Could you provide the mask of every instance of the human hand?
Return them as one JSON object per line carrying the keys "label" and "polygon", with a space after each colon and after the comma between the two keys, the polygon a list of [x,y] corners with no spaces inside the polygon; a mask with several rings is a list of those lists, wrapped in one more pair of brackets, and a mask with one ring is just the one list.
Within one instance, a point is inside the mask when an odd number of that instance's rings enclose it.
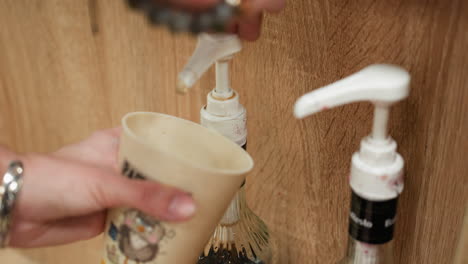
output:
{"label": "human hand", "polygon": [[152,182],[127,179],[118,173],[117,154],[120,129],[116,128],[97,132],[87,139],[79,143],[64,147],[56,152],[44,155],[34,154],[16,155],[4,149],[0,150],[3,163],[16,159],[22,160],[25,168],[23,188],[16,203],[10,232],[11,238],[10,245],[14,247],[37,247],[58,245],[91,238],[101,233],[104,228],[107,208],[126,207],[136,208],[160,220],[173,221],[187,220],[194,214],[195,208],[192,197],[188,194],[170,187]]}
{"label": "human hand", "polygon": [[[260,35],[263,15],[264,12],[276,13],[284,9],[287,0],[244,0],[242,1],[247,2],[249,11],[247,15],[237,19],[228,27],[228,32],[238,34],[243,40],[253,41],[258,39]],[[185,6],[189,8],[207,8],[219,2],[219,0],[170,0],[175,4],[181,6]],[[161,0],[154,0],[159,1]]]}
{"label": "human hand", "polygon": [[[244,7],[246,7],[241,9],[244,11],[242,16],[238,17],[227,26],[226,31],[229,33],[234,33],[239,35],[243,40],[253,41],[258,39],[260,35],[263,15],[264,12],[276,13],[282,10],[285,6],[287,0],[241,0]],[[156,4],[166,4],[168,3],[174,7],[186,10],[197,11],[210,8],[214,6],[222,0],[150,0]],[[128,0],[133,7],[138,6],[149,0],[146,0]]]}
{"label": "human hand", "polygon": [[253,41],[257,40],[260,36],[263,17],[263,12],[275,13],[279,12],[284,8],[286,4],[286,0],[243,0],[246,1],[251,1],[249,8],[252,11],[247,16],[239,18],[232,25],[229,30],[231,33],[235,33],[239,35],[243,40]]}

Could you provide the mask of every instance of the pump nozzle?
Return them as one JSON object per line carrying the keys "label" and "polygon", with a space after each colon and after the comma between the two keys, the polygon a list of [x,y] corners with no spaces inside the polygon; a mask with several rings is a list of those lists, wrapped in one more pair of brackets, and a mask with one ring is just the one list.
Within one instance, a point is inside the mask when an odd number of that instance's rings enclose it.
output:
{"label": "pump nozzle", "polygon": [[[177,91],[181,93],[186,93],[213,64],[217,62],[226,62],[234,54],[240,51],[242,48],[241,42],[237,36],[232,34],[210,34],[204,33],[199,35],[197,46],[194,53],[187,64],[179,75],[178,80]],[[217,65],[217,86],[216,88],[221,94],[226,93],[232,93],[230,90],[228,78],[228,67],[224,65]]]}

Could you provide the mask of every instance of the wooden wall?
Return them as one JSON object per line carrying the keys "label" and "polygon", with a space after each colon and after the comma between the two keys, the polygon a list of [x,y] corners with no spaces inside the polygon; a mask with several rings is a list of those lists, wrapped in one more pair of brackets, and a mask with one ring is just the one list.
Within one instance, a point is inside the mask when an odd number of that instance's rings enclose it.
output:
{"label": "wooden wall", "polygon": [[[360,139],[369,133],[373,109],[369,103],[360,103],[328,111],[302,121],[295,120],[292,115],[293,104],[300,95],[352,73],[370,64],[382,62],[398,64],[408,69],[413,76],[411,97],[394,108],[391,120],[391,134],[399,142],[399,149],[406,161],[406,188],[400,200],[395,245],[397,263],[450,263],[454,258],[468,196],[468,2],[463,0],[361,0],[353,1],[331,0],[291,0],[281,16],[266,16],[263,36],[260,41],[246,44],[243,52],[235,60],[233,67],[233,85],[239,92],[249,112],[249,150],[257,162],[248,182],[249,203],[269,224],[278,242],[275,264],[333,263],[344,256],[347,236],[347,218],[350,193],[347,183],[351,155],[358,147]],[[95,130],[117,125],[122,115],[131,111],[142,110],[163,112],[197,121],[206,93],[215,86],[213,72],[208,73],[187,96],[175,95],[176,74],[183,66],[194,47],[194,39],[187,36],[173,36],[164,29],[149,28],[142,17],[128,11],[120,0],[0,0],[0,142],[18,151],[50,151],[86,136]],[[100,238],[59,248],[22,251],[0,251],[0,263],[30,264],[99,263]]]}

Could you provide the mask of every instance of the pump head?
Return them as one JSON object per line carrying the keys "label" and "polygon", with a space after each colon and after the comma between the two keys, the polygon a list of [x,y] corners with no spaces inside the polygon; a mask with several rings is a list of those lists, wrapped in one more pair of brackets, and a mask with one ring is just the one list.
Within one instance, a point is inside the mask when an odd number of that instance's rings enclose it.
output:
{"label": "pump head", "polygon": [[369,66],[350,76],[336,82],[313,91],[299,98],[295,105],[294,112],[295,118],[302,118],[324,110],[359,101],[370,101],[375,105],[374,120],[372,134],[361,141],[361,148],[359,152],[355,153],[352,160],[351,187],[362,196],[371,199],[381,200],[393,197],[401,192],[403,188],[402,178],[403,159],[396,151],[397,145],[395,141],[388,136],[387,127],[390,106],[406,98],[409,94],[410,74],[398,66],[381,64]]}
{"label": "pump head", "polygon": [[233,90],[230,85],[229,64],[234,54],[241,51],[242,47],[240,39],[235,34],[210,34],[204,33],[199,35],[197,46],[192,56],[187,64],[178,76],[178,92],[182,93],[186,93],[189,88],[193,86],[198,79],[214,64],[216,64],[216,87],[207,94],[207,104],[202,107],[200,114],[201,124],[206,127],[216,130],[240,145],[245,145],[247,136],[246,119],[246,111],[240,102],[238,93]]}
{"label": "pump head", "polygon": [[[199,35],[197,46],[192,56],[189,61],[181,72],[178,77],[178,82],[177,91],[181,93],[186,93],[201,77],[212,65],[218,62],[225,62],[231,59],[232,55],[241,51],[242,47],[240,39],[235,34],[213,34],[203,33]],[[219,87],[220,91],[224,89],[229,90],[231,87]],[[224,68],[219,71],[226,70],[226,78],[228,78],[227,69]]]}
{"label": "pump head", "polygon": [[374,120],[373,137],[377,140],[384,140],[387,135],[387,124],[388,110],[391,105],[406,98],[409,93],[410,74],[402,68],[392,65],[378,64],[369,66],[358,72],[348,77],[326,86],[313,91],[301,97],[295,104],[294,113],[297,118],[302,118],[327,109],[342,105],[360,101],[370,101],[376,105],[376,115]]}

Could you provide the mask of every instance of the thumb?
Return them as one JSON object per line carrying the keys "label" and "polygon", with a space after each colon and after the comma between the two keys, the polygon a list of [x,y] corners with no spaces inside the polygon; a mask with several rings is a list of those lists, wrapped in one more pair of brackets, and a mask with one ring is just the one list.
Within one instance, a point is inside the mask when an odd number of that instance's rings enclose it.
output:
{"label": "thumb", "polygon": [[131,208],[135,208],[143,212],[160,220],[173,221],[181,221],[190,219],[195,213],[196,207],[193,199],[191,195],[175,188],[155,182],[130,179],[123,177],[117,177],[113,175],[111,181],[102,182],[102,184],[97,184],[96,193],[95,197],[102,207],[107,208],[127,207]]}

